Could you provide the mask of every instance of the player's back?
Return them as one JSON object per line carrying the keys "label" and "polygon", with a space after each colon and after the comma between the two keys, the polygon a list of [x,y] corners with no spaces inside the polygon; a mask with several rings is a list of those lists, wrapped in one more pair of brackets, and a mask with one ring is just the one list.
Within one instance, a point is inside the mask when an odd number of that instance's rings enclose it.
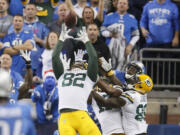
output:
{"label": "player's back", "polygon": [[122,116],[123,125],[125,132],[126,135],[130,135],[134,134],[145,133],[147,129],[147,124],[145,120],[145,116],[147,104],[147,94],[144,94],[144,95],[132,90],[128,90],[130,91],[123,92],[125,93],[120,96],[126,100],[126,105],[122,107],[123,117]]}
{"label": "player's back", "polygon": [[87,100],[95,82],[94,82],[88,77],[87,70],[82,70],[78,68],[76,68],[69,71],[67,71],[60,77],[58,81],[59,99],[59,109],[67,108],[71,108],[79,110],[83,110],[87,111]]}
{"label": "player's back", "polygon": [[[114,108],[98,106],[98,105],[93,97],[92,102],[92,106],[95,113],[101,125],[102,130],[104,135],[108,135],[114,133],[122,133],[124,132],[122,127],[121,116],[120,108],[118,109],[119,108]],[[100,95],[106,99],[107,99],[111,96],[108,95],[104,92],[96,92]]]}
{"label": "player's back", "polygon": [[31,109],[30,105],[26,104],[21,104],[17,103],[19,104],[9,104],[1,105],[0,108],[0,135],[35,135],[35,128],[33,122],[31,118]]}

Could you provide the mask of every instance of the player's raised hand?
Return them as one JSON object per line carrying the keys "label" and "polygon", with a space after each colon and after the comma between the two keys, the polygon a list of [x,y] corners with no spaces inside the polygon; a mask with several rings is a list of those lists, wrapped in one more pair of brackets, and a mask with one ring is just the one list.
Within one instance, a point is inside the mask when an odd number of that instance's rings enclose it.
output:
{"label": "player's raised hand", "polygon": [[111,58],[108,60],[110,61],[106,61],[104,57],[100,57],[99,59],[100,59],[101,66],[103,69],[104,70],[107,72],[108,72],[112,69]]}
{"label": "player's raised hand", "polygon": [[71,58],[67,59],[67,57],[65,53],[64,56],[61,52],[60,57],[60,58],[63,64],[65,70],[71,69],[70,68],[70,64]]}
{"label": "player's raised hand", "polygon": [[27,61],[31,61],[30,56],[30,51],[26,50],[20,50],[20,53],[24,60]]}
{"label": "player's raised hand", "polygon": [[85,53],[85,51],[81,49],[77,49],[79,50],[76,52],[74,52],[75,60],[76,61],[83,61],[83,57]]}
{"label": "player's raised hand", "polygon": [[30,56],[31,52],[27,50],[20,50],[20,54],[23,59],[25,60],[26,66],[27,68],[31,68],[31,60]]}
{"label": "player's raised hand", "polygon": [[59,39],[60,40],[64,42],[65,40],[69,38],[74,38],[71,36],[67,34],[71,31],[71,29],[67,29],[66,25],[64,24],[62,24],[62,28],[61,33]]}
{"label": "player's raised hand", "polygon": [[78,36],[79,37],[74,39],[77,40],[82,41],[85,45],[89,40],[88,35],[86,31],[86,28],[84,26],[81,31],[77,34]]}

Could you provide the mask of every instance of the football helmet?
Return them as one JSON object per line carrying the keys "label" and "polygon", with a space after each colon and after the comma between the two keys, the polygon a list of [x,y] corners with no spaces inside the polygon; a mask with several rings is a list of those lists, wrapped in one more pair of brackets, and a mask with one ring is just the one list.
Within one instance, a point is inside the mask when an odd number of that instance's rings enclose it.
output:
{"label": "football helmet", "polygon": [[0,80],[0,97],[9,97],[9,94],[12,89],[13,84],[12,86],[12,80],[10,74],[6,71],[2,69],[0,69],[0,77],[1,75]]}
{"label": "football helmet", "polygon": [[145,72],[145,67],[142,62],[138,61],[133,61],[131,62],[126,66],[125,71],[125,78],[128,79],[134,79],[135,76],[138,75],[146,73]]}
{"label": "football helmet", "polygon": [[138,79],[137,84],[136,82],[133,86],[133,89],[143,94],[147,93],[151,91],[153,87],[153,82],[151,78],[147,75],[146,74],[142,74],[138,76],[137,79]]}

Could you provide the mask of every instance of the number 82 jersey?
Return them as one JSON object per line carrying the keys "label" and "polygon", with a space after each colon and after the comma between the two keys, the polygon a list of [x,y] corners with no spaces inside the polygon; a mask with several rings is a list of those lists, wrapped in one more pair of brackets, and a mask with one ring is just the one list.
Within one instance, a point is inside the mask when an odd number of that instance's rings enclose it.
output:
{"label": "number 82 jersey", "polygon": [[92,89],[95,83],[89,78],[87,74],[87,70],[82,70],[78,68],[77,68],[70,70],[66,70],[61,76],[58,80],[58,85],[59,103],[59,110],[63,109],[64,108],[69,108],[74,109],[87,111],[87,100]]}
{"label": "number 82 jersey", "polygon": [[141,94],[136,91],[130,90],[131,91],[127,91],[122,94],[121,97],[122,98],[125,100],[126,100],[126,104],[122,107],[122,124],[126,135],[133,135],[142,133],[146,133],[147,131],[147,126],[148,126],[145,120],[146,109],[147,105],[147,94]]}

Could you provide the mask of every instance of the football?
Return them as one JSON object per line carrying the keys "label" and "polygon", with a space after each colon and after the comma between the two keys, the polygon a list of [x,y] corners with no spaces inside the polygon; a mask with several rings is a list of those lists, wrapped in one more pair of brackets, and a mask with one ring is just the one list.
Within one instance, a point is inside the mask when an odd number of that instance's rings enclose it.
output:
{"label": "football", "polygon": [[77,15],[76,14],[74,11],[69,11],[66,16],[64,20],[65,23],[68,28],[71,28],[75,26],[76,24]]}

